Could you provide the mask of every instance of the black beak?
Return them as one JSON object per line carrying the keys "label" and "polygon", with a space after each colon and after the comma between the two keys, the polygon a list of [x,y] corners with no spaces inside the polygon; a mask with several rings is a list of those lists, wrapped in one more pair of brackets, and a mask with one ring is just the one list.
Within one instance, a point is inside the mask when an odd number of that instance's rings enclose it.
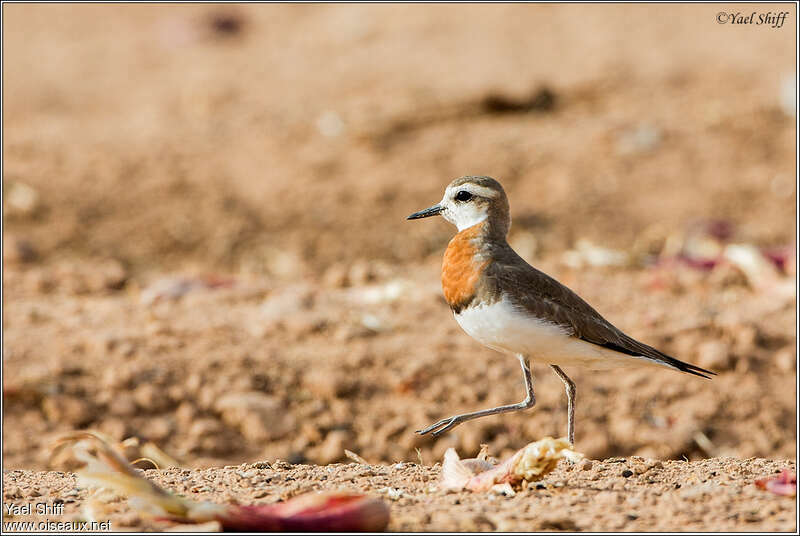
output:
{"label": "black beak", "polygon": [[418,212],[414,213],[407,217],[407,220],[419,219],[434,216],[440,214],[445,208],[437,204],[433,206]]}

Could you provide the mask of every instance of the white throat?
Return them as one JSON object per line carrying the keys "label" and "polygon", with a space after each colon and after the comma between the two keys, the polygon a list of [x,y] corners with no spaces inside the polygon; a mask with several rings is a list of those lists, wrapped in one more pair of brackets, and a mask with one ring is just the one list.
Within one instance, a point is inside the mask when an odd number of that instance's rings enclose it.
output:
{"label": "white throat", "polygon": [[483,207],[476,206],[475,204],[457,204],[452,201],[452,197],[448,191],[440,204],[446,207],[442,214],[445,219],[456,226],[459,232],[484,221],[488,218],[488,211]]}
{"label": "white throat", "polygon": [[462,231],[486,220],[488,216],[487,214],[477,214],[473,217],[465,218],[459,218],[454,221],[452,220],[450,221],[457,226],[458,231]]}

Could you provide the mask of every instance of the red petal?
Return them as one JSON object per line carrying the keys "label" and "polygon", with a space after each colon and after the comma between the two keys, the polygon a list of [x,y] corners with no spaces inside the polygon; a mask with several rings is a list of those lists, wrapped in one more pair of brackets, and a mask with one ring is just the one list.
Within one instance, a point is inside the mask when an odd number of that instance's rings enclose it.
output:
{"label": "red petal", "polygon": [[300,532],[354,532],[365,531],[372,532],[384,530],[389,522],[389,507],[379,499],[361,495],[348,495],[325,493],[308,493],[278,504],[265,505],[231,506],[226,513],[218,518],[225,531],[255,531],[264,532],[277,531]]}
{"label": "red petal", "polygon": [[789,496],[796,496],[796,490],[797,486],[796,479],[796,474],[785,468],[778,476],[766,477],[755,481],[755,485],[760,488],[778,495]]}

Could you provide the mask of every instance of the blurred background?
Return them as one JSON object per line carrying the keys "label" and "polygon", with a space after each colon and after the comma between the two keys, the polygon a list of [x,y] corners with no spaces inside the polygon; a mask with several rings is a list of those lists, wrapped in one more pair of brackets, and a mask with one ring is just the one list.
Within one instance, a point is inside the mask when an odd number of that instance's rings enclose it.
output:
{"label": "blurred background", "polygon": [[[441,256],[454,229],[442,220],[404,221],[407,215],[439,201],[446,183],[463,174],[486,174],[501,180],[510,198],[513,222],[509,241],[528,261],[567,284],[624,331],[677,357],[720,372],[711,382],[666,370],[601,373],[566,369],[578,385],[576,447],[592,458],[634,455],[668,458],[724,456],[794,457],[796,450],[795,252],[796,190],[796,7],[792,5],[157,5],[3,5],[3,303],[4,469],[53,467],[49,447],[55,434],[78,428],[98,429],[135,451],[152,444],[187,467],[277,459],[314,463],[342,461],[347,448],[370,461],[436,461],[450,445],[470,457],[486,442],[496,456],[546,435],[565,435],[566,403],[562,385],[543,363],[534,367],[538,406],[529,412],[474,420],[435,440],[412,432],[448,415],[518,401],[524,396],[516,360],[484,348],[459,330],[438,288]],[[783,26],[719,24],[717,13],[789,13]]]}

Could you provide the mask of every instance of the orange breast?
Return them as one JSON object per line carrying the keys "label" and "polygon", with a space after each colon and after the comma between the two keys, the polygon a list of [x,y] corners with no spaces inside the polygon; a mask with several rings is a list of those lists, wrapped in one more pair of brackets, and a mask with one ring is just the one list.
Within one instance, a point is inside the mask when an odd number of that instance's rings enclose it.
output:
{"label": "orange breast", "polygon": [[471,300],[474,295],[482,271],[488,262],[488,260],[481,261],[475,258],[478,251],[475,242],[481,232],[483,223],[479,223],[456,234],[450,242],[444,256],[441,277],[444,296],[448,304],[457,311]]}

